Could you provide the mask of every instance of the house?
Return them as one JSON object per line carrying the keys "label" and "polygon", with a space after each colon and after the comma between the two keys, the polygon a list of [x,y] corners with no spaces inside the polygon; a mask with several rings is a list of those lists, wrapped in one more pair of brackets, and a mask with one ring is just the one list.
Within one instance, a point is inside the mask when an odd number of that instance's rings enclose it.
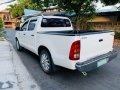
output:
{"label": "house", "polygon": [[3,10],[1,11],[0,12],[0,18],[2,19],[3,23],[3,27],[6,28],[15,28],[15,20],[12,20],[8,10]]}
{"label": "house", "polygon": [[97,30],[113,30],[117,32],[120,32],[120,12],[116,6],[105,6],[107,7],[103,7],[95,12],[97,12],[97,13],[96,17],[90,21],[89,22],[93,24],[94,28]]}
{"label": "house", "polygon": [[88,22],[92,23],[96,30],[113,30],[119,32],[120,32],[120,11],[116,11],[112,12],[104,12],[98,13],[94,19]]}

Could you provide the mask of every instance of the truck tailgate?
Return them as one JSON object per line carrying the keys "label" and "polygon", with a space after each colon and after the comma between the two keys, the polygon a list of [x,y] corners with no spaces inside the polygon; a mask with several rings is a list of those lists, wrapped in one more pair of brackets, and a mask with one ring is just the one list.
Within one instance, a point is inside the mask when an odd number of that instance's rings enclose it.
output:
{"label": "truck tailgate", "polygon": [[112,51],[113,47],[114,36],[114,32],[110,32],[106,33],[102,33],[94,34],[85,35],[81,36],[83,35],[80,36],[81,44],[80,57],[80,61],[79,62],[87,61],[87,60],[95,57],[109,52],[110,51]]}

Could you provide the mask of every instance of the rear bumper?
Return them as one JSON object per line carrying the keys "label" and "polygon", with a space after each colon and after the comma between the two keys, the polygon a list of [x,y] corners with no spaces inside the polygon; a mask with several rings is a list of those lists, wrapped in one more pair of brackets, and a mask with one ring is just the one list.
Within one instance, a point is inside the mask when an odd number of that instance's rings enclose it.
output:
{"label": "rear bumper", "polygon": [[[116,57],[117,57],[117,52],[113,50],[113,51],[110,52],[106,54],[101,55],[86,61],[81,63],[80,62],[76,63],[75,68],[76,66],[76,69],[82,72],[87,72],[97,68],[107,63],[112,60]],[[104,61],[103,62],[103,60],[104,60]],[[100,65],[100,63],[101,63],[101,64]]]}

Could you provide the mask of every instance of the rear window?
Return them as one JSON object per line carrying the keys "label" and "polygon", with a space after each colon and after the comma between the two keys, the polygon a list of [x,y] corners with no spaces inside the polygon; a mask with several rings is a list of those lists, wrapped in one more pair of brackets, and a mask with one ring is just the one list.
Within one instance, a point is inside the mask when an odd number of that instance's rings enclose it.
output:
{"label": "rear window", "polygon": [[69,19],[65,19],[55,18],[43,18],[41,25],[41,27],[70,27],[71,25]]}

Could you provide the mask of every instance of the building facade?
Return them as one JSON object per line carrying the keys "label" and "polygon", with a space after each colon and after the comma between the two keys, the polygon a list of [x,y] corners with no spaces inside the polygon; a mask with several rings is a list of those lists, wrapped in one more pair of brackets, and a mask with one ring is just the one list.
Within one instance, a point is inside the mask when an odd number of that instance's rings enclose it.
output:
{"label": "building facade", "polygon": [[3,27],[6,28],[15,28],[15,20],[11,19],[11,17],[8,10],[2,10],[4,11],[0,11],[0,18],[2,19],[3,23]]}
{"label": "building facade", "polygon": [[97,15],[93,20],[89,21],[89,22],[93,24],[94,28],[97,30],[113,30],[117,32],[120,32],[120,11],[116,11],[112,12],[102,12],[97,14]]}

